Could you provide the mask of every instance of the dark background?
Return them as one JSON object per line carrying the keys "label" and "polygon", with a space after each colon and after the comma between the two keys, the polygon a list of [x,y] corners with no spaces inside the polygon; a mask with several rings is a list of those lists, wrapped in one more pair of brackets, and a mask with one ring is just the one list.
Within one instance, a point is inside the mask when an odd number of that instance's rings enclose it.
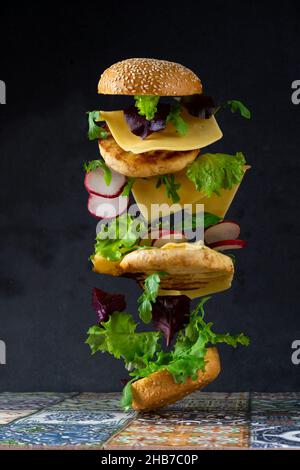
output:
{"label": "dark background", "polygon": [[96,322],[90,303],[90,293],[93,286],[127,294],[128,311],[134,312],[140,291],[133,281],[97,275],[91,272],[88,257],[93,249],[96,222],[86,210],[87,195],[83,186],[82,162],[97,157],[97,144],[87,141],[85,111],[105,106],[106,101],[95,93],[100,72],[113,63],[126,57],[155,57],[177,61],[191,67],[201,78],[207,91],[219,99],[242,99],[252,111],[254,117],[249,122],[224,111],[219,121],[225,135],[221,142],[209,148],[213,151],[235,152],[244,151],[251,167],[227,216],[242,223],[242,237],[248,240],[248,248],[237,254],[237,271],[232,289],[216,295],[207,306],[207,318],[214,320],[219,331],[246,332],[252,339],[251,347],[234,350],[221,346],[223,370],[219,379],[210,386],[210,390],[229,391],[253,390],[262,391],[298,390],[300,367],[291,364],[291,342],[300,338],[299,289],[299,212],[298,207],[300,154],[300,108],[291,104],[291,82],[300,78],[299,9],[296,2],[284,1],[280,7],[270,2],[161,2],[110,2],[86,3],[81,6],[40,3],[40,7],[1,7],[0,50],[0,78],[7,84],[7,104],[0,107],[0,195],[1,201],[0,226],[0,338],[7,344],[7,365],[0,367],[0,389],[15,391],[44,390],[88,390],[107,391],[120,389],[120,378],[126,376],[121,362],[104,355],[91,356],[85,341],[87,328]]}

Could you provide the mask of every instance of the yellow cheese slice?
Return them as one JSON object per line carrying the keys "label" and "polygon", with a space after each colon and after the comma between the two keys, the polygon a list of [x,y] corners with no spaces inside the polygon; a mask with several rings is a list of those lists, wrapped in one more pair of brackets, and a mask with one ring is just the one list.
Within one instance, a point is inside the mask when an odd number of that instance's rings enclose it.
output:
{"label": "yellow cheese slice", "polygon": [[169,123],[166,128],[162,131],[152,133],[144,140],[132,133],[129,128],[126,122],[123,111],[100,111],[99,121],[105,121],[113,137],[120,147],[126,151],[130,151],[136,154],[157,150],[163,150],[182,151],[198,149],[205,147],[217,141],[222,137],[222,133],[214,117],[207,119],[200,119],[192,116],[184,111],[182,115],[188,124],[189,129],[186,135],[182,136],[177,133],[173,125]]}
{"label": "yellow cheese slice", "polygon": [[[170,213],[174,213],[184,209],[184,204],[191,204],[193,212],[196,212],[196,204],[204,204],[204,208],[205,212],[210,212],[222,218],[224,218],[238,189],[240,184],[235,185],[232,189],[228,190],[222,189],[219,196],[214,194],[209,198],[204,196],[201,192],[197,191],[194,184],[186,175],[185,170],[174,174],[176,183],[180,183],[181,187],[177,190],[180,197],[180,202],[173,205],[171,199],[167,196],[165,186],[162,185],[156,189],[157,177],[153,177],[145,179],[140,178],[136,179],[132,189],[133,196],[142,214],[146,220],[150,221],[157,218],[157,212],[151,211],[151,204],[162,205],[160,215],[162,217],[168,216]],[[245,171],[250,167],[245,166]]]}
{"label": "yellow cheese slice", "polygon": [[111,261],[101,256],[96,254],[92,259],[93,267],[93,271],[102,274],[109,274],[114,276],[118,276],[122,274],[122,270],[119,266],[119,262],[113,261]]}

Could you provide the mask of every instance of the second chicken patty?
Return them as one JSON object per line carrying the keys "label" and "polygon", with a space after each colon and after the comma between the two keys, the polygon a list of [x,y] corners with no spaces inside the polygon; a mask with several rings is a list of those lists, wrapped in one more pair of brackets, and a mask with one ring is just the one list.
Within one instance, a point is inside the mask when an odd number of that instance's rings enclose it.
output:
{"label": "second chicken patty", "polygon": [[117,172],[129,177],[149,177],[177,172],[185,168],[189,163],[193,162],[201,150],[179,151],[173,151],[159,150],[137,154],[123,150],[117,143],[113,137],[109,134],[107,138],[99,140],[99,146],[100,152],[105,161],[108,166]]}

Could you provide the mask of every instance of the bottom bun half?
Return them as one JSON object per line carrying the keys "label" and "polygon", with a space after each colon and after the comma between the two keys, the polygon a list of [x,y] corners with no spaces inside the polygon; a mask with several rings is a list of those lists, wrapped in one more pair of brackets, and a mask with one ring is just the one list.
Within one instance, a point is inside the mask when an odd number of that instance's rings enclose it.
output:
{"label": "bottom bun half", "polygon": [[132,393],[133,397],[132,408],[138,411],[148,411],[163,407],[173,403],[183,398],[187,395],[206,386],[218,377],[221,369],[219,355],[216,348],[208,348],[205,358],[206,364],[204,373],[199,370],[197,380],[187,379],[185,383],[176,383],[170,373],[166,370],[156,372],[145,378],[138,380],[132,384]]}

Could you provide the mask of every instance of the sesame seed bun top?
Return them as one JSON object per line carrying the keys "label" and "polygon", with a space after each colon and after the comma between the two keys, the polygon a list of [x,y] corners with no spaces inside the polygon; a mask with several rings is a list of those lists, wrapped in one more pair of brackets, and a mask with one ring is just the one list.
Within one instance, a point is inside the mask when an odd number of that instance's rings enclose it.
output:
{"label": "sesame seed bun top", "polygon": [[164,60],[145,58],[131,58],[114,64],[103,72],[100,78],[98,85],[98,93],[116,95],[148,95],[171,96],[184,96],[202,93],[202,85],[200,79],[189,69],[180,64]]}

